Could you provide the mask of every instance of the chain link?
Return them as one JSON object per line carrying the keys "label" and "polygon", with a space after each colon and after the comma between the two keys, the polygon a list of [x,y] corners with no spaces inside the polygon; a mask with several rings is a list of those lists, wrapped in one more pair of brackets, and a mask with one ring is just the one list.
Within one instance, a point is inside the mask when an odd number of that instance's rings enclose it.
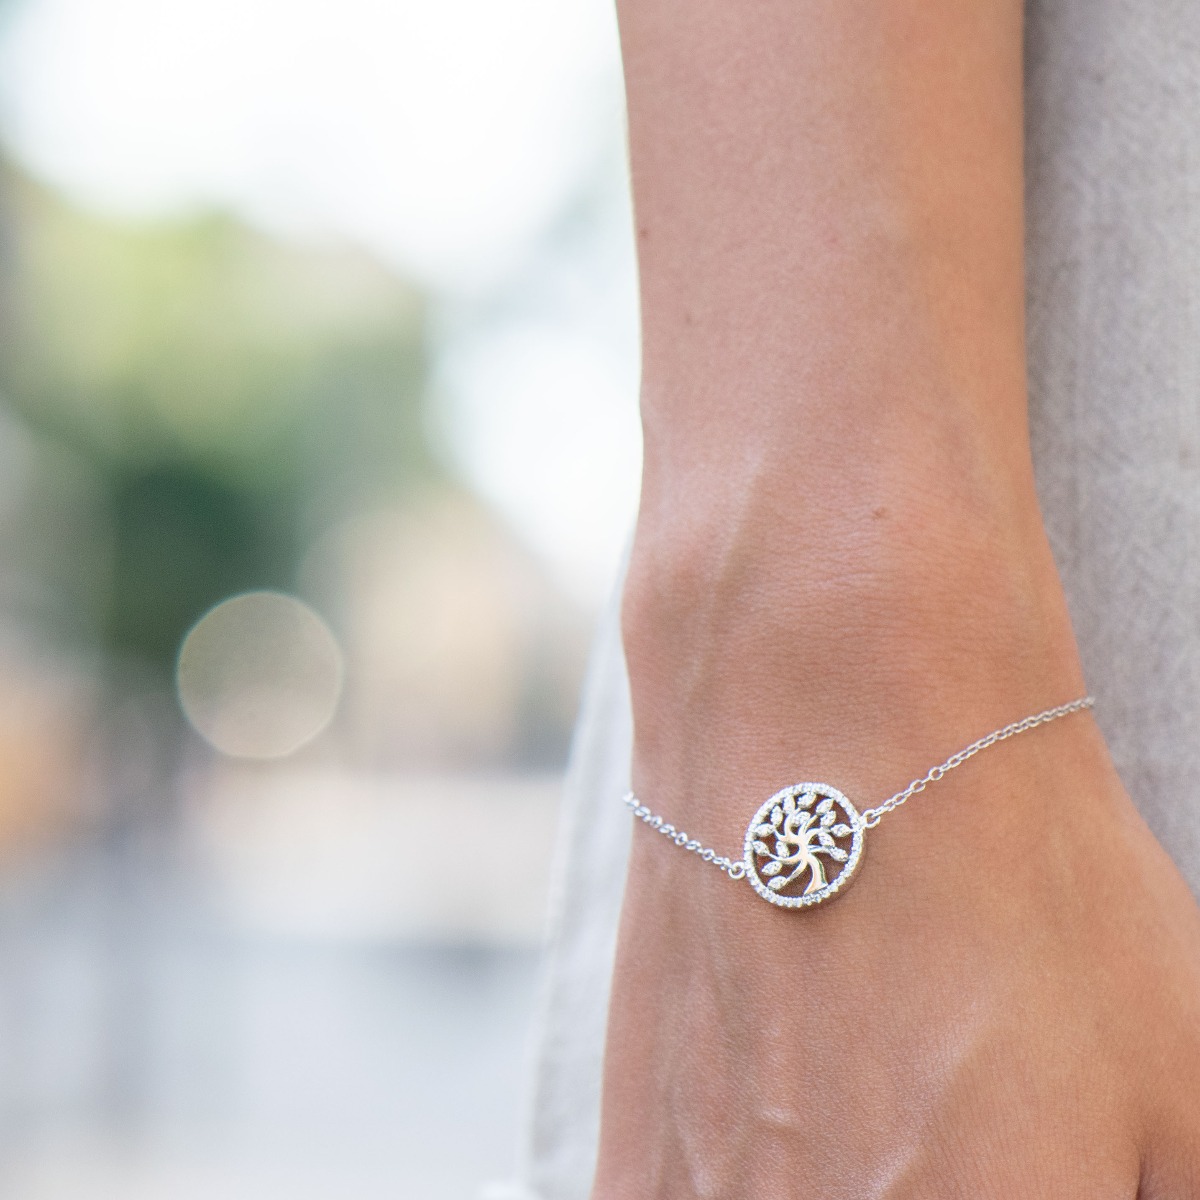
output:
{"label": "chain link", "polygon": [[861,814],[866,828],[873,828],[886,813],[898,807],[914,795],[924,790],[929,784],[940,779],[949,771],[957,767],[982,750],[998,742],[1058,718],[1094,706],[1094,697],[1087,696],[1068,703],[1019,720],[992,732],[952,755],[944,762],[932,768],[929,772],[874,808],[866,810]]}
{"label": "chain link", "polygon": [[698,854],[705,862],[709,862],[728,875],[732,879],[738,880],[744,877],[746,869],[742,860],[735,861],[717,854],[715,850],[704,846],[698,841],[689,837],[686,832],[676,830],[674,825],[664,822],[662,817],[655,814],[638,800],[631,790],[622,797],[635,816],[682,848]]}
{"label": "chain link", "polygon": [[[874,828],[885,814],[898,807],[952,770],[991,745],[1056,719],[1094,706],[1094,697],[1086,696],[1070,702],[1021,719],[990,733],[957,752],[878,806],[866,810],[861,814],[865,827]],[[735,880],[743,878],[747,871],[744,862],[723,856],[668,823],[640,802],[633,791],[624,794],[623,800],[635,816],[682,848],[695,853],[703,860],[712,864]]]}

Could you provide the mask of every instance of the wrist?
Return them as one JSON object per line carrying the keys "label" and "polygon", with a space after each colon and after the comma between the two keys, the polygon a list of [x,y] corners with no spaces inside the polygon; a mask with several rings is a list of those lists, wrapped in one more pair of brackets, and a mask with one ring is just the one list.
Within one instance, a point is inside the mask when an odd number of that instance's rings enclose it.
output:
{"label": "wrist", "polygon": [[943,756],[995,726],[1075,697],[1085,690],[1064,600],[1032,494],[952,499],[944,478],[941,492],[909,486],[862,491],[839,506],[827,502],[772,508],[773,488],[756,484],[722,503],[709,492],[705,511],[682,504],[690,519],[666,520],[661,505],[643,507],[624,596],[623,622],[635,721],[635,783],[680,815],[720,810],[723,795],[766,794],[802,776],[844,782],[864,798],[884,796]]}

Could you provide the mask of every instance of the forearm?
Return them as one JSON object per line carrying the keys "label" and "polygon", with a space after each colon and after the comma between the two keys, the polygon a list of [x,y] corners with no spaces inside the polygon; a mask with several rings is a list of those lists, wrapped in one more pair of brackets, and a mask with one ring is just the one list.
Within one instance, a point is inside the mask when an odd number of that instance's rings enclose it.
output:
{"label": "forearm", "polygon": [[650,484],[683,487],[697,465],[727,474],[736,466],[783,470],[790,456],[843,455],[847,447],[887,454],[888,439],[936,441],[952,456],[982,434],[1007,447],[1008,468],[1020,472],[1025,444],[1022,243],[1021,33],[1019,0],[771,0],[737,5],[726,0],[622,0],[621,9],[642,286],[646,445]]}
{"label": "forearm", "polygon": [[730,768],[780,778],[801,748],[819,754],[836,744],[856,758],[941,729],[958,738],[1070,695],[1082,686],[1065,609],[1042,528],[1029,461],[1024,374],[1021,89],[1021,5],[1015,0],[772,0],[751,4],[625,0],[621,8],[642,285],[645,459],[641,516],[624,609],[641,769],[667,787],[709,726],[730,742],[713,756]]}

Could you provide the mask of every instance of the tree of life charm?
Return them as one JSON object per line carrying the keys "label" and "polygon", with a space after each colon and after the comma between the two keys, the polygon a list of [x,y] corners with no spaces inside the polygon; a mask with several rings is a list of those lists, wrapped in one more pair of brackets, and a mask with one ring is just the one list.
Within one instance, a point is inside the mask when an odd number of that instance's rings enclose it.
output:
{"label": "tree of life charm", "polygon": [[747,828],[744,845],[745,875],[759,895],[773,904],[787,908],[799,908],[818,904],[835,896],[850,883],[863,853],[865,827],[863,819],[841,791],[822,783],[800,783],[781,790],[762,805]]}

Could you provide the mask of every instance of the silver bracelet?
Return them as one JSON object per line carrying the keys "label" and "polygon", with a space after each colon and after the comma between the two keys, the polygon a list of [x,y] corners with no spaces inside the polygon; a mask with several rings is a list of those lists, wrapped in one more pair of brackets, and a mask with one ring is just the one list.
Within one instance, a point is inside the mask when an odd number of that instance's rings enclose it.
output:
{"label": "silver bracelet", "polygon": [[821,903],[843,892],[854,876],[862,857],[866,830],[876,826],[883,816],[987,747],[1048,722],[1094,705],[1094,697],[1086,696],[1004,726],[970,744],[879,805],[860,814],[841,791],[824,783],[798,783],[782,789],[760,805],[747,827],[741,860],[721,856],[655,814],[630,791],[623,797],[633,814],[682,848],[695,853],[735,880],[748,879],[755,891],[772,904],[786,908],[803,908]]}

